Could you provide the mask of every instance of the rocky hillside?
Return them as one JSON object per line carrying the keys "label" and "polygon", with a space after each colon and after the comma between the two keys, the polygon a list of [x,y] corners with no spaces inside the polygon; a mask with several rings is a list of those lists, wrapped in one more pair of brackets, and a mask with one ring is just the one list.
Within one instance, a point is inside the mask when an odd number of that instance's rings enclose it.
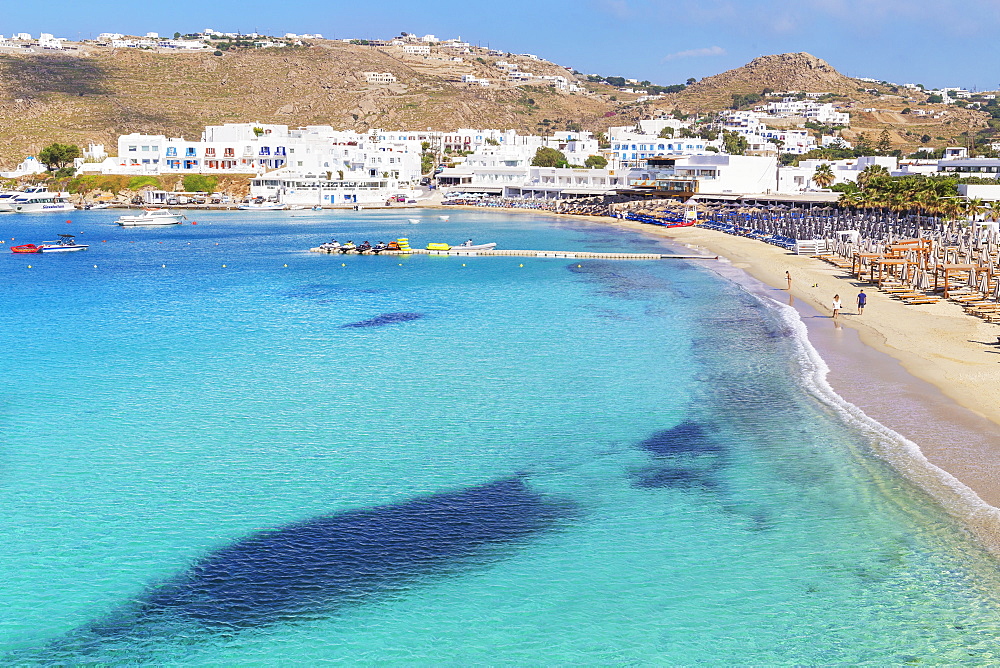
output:
{"label": "rocky hillside", "polygon": [[[141,132],[197,138],[205,125],[256,121],[294,126],[321,124],[353,130],[417,128],[497,127],[531,131],[565,129],[570,124],[594,129],[613,107],[606,95],[558,92],[544,83],[509,85],[495,63],[502,59],[536,75],[558,74],[573,80],[571,72],[551,63],[514,56],[490,57],[485,52],[461,55],[409,56],[397,47],[372,47],[324,41],[310,47],[226,52],[223,56],[175,53],[163,54],[129,49],[93,51],[84,57],[57,55],[0,55],[0,164],[10,166],[49,143],[103,143],[113,153],[119,133]],[[386,85],[368,84],[363,72],[393,73],[398,83]],[[461,83],[462,73],[491,80],[490,87]]]}
{"label": "rocky hillside", "polygon": [[843,75],[825,61],[807,53],[789,53],[758,57],[744,66],[702,79],[675,96],[672,101],[681,107],[696,111],[705,111],[726,108],[732,104],[732,94],[760,93],[765,90],[816,92],[855,95],[858,88],[870,88],[872,84],[866,84]]}

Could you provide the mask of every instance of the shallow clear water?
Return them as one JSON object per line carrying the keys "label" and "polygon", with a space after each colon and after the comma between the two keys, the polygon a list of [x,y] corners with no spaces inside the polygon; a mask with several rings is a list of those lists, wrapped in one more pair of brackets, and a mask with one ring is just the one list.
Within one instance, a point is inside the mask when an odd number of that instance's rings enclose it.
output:
{"label": "shallow clear water", "polygon": [[0,656],[7,662],[246,664],[309,662],[480,664],[991,662],[999,629],[996,568],[951,520],[870,453],[872,435],[804,387],[802,346],[781,312],[700,267],[683,261],[618,262],[508,257],[337,257],[303,252],[326,239],[440,241],[497,241],[503,248],[640,250],[656,243],[602,227],[544,217],[453,211],[447,223],[425,214],[365,211],[306,217],[268,213],[193,213],[198,225],[120,230],[113,212],[76,212],[72,224],[43,215],[0,217],[0,238],[33,243],[69,229],[92,246],[87,252],[44,256],[0,254],[5,308],[0,311],[0,342],[6,361],[0,400],[0,574]]}

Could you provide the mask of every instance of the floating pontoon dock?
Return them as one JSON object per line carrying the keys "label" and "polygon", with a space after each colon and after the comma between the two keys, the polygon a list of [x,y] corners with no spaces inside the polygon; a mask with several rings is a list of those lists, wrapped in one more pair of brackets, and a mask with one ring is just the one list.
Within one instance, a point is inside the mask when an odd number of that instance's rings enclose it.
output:
{"label": "floating pontoon dock", "polygon": [[[665,259],[717,260],[719,256],[643,253],[626,253],[575,251],[519,250],[491,250],[467,251],[456,249],[446,251],[442,250],[413,249],[409,250],[384,250],[378,254],[394,256],[419,254],[424,255],[455,256],[467,257],[474,256],[509,256],[551,258],[636,260]],[[308,249],[312,252],[332,254],[343,254],[338,249],[329,250],[317,247]],[[350,250],[346,254],[356,255],[358,251]],[[370,250],[361,254],[374,255]]]}

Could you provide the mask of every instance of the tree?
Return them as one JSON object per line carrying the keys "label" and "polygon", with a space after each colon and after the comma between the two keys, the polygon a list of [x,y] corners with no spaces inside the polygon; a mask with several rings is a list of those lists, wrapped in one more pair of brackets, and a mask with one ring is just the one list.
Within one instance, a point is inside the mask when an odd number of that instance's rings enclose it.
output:
{"label": "tree", "polygon": [[430,174],[434,167],[434,156],[429,153],[423,153],[421,156],[421,174]]}
{"label": "tree", "polygon": [[875,150],[881,155],[887,155],[891,149],[890,136],[887,129],[883,128],[876,143]]}
{"label": "tree", "polygon": [[744,155],[749,145],[747,138],[739,133],[731,131],[723,131],[723,145],[725,152],[731,155]]}
{"label": "tree", "polygon": [[50,171],[55,170],[61,170],[72,164],[75,159],[81,156],[81,152],[79,146],[65,144],[53,143],[41,150],[39,154],[39,159]]}
{"label": "tree", "polygon": [[590,155],[585,161],[585,167],[592,169],[605,169],[608,163],[607,159],[602,156],[596,155]]}
{"label": "tree", "polygon": [[827,188],[832,185],[836,178],[829,163],[824,163],[818,166],[812,178],[813,182],[821,188]]}
{"label": "tree", "polygon": [[861,132],[858,136],[855,142],[855,150],[858,156],[870,155],[872,150],[869,137],[866,132]]}
{"label": "tree", "polygon": [[531,166],[546,167],[561,167],[569,164],[564,153],[558,150],[546,147],[540,147],[531,162]]}
{"label": "tree", "polygon": [[673,137],[675,131],[673,127],[668,127],[663,128],[658,134],[658,138],[668,139]]}
{"label": "tree", "polygon": [[967,201],[965,205],[965,212],[969,217],[970,220],[975,220],[980,216],[987,212],[987,207],[982,199],[983,198],[972,198]]}
{"label": "tree", "polygon": [[487,137],[485,140],[485,143],[492,146],[499,146],[500,142],[495,139],[491,137]]}
{"label": "tree", "polygon": [[689,86],[695,83],[696,83],[697,79],[693,77],[691,77],[687,79],[686,84],[687,85]]}
{"label": "tree", "polygon": [[867,190],[869,186],[876,185],[876,182],[890,178],[890,174],[884,166],[876,164],[869,165],[857,176],[856,181],[859,187],[863,190]]}

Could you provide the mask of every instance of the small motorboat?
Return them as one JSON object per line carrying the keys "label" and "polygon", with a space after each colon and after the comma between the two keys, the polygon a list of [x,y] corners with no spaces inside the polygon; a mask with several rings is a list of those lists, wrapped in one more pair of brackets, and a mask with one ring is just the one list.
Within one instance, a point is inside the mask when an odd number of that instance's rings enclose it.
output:
{"label": "small motorboat", "polygon": [[30,253],[37,253],[41,252],[41,247],[34,244],[23,244],[25,245],[11,246],[10,248],[13,253],[19,253],[23,254]]}
{"label": "small motorboat", "polygon": [[447,222],[450,218],[450,216],[448,215],[441,215],[437,217],[441,220]]}
{"label": "small motorboat", "polygon": [[494,243],[474,244],[471,239],[470,239],[463,243],[463,244],[452,246],[450,250],[478,251],[493,250],[498,244]]}
{"label": "small motorboat", "polygon": [[58,252],[67,252],[80,251],[88,249],[90,245],[82,245],[75,242],[74,235],[64,234],[59,234],[60,240],[57,242],[44,242],[39,248],[39,252],[45,253]]}
{"label": "small motorboat", "polygon": [[418,219],[408,219],[408,221],[412,224],[419,224],[420,220]]}
{"label": "small motorboat", "polygon": [[180,213],[158,208],[158,209],[145,209],[142,214],[136,215],[124,215],[118,218],[115,223],[121,226],[160,226],[180,224],[181,220],[186,220],[186,216]]}

